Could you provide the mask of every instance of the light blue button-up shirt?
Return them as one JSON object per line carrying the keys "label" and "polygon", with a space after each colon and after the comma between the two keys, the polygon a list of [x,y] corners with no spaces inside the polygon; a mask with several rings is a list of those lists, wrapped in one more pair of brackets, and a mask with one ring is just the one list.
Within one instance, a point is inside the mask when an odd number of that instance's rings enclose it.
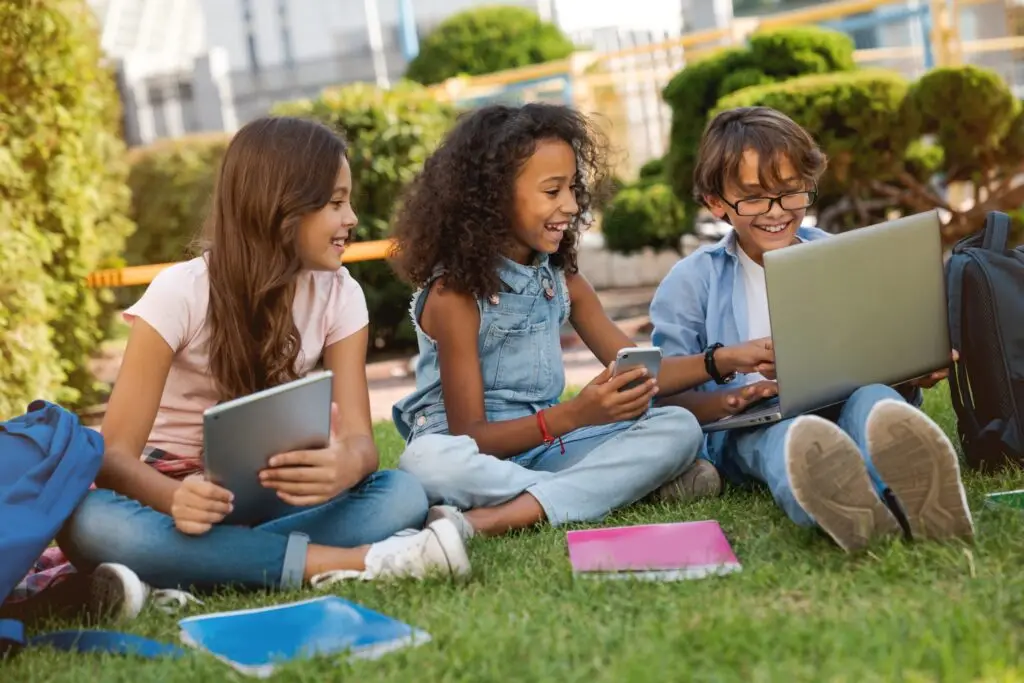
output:
{"label": "light blue button-up shirt", "polygon": [[[658,287],[650,308],[650,318],[653,326],[652,344],[661,347],[664,357],[702,354],[712,342],[732,346],[749,341],[749,322],[743,275],[737,254],[738,245],[735,230],[731,231],[716,244],[704,246],[679,261]],[[720,461],[721,452],[729,431],[708,433],[706,440],[707,457],[717,465]],[[802,241],[812,241],[831,237],[830,233],[811,227],[800,227],[796,236]],[[735,389],[735,384],[721,386],[710,380],[692,390],[699,391],[713,391]],[[923,397],[917,389],[909,402],[920,407]]]}

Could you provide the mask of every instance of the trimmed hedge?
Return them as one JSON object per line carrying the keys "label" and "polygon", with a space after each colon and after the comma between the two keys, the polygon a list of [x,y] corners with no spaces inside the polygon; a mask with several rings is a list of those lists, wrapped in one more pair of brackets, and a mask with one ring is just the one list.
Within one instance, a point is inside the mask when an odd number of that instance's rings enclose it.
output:
{"label": "trimmed hedge", "polygon": [[541,20],[535,12],[525,8],[510,6],[485,6],[457,13],[439,24],[424,40],[419,53],[410,63],[406,75],[408,79],[427,85],[434,84],[462,75],[474,76],[562,59],[574,52],[574,45],[554,24]]}
{"label": "trimmed hedge", "polygon": [[[356,84],[324,91],[318,99],[284,103],[276,106],[273,113],[313,117],[344,132],[350,145],[349,157],[354,183],[353,205],[360,219],[359,240],[378,240],[388,237],[390,221],[404,186],[414,177],[455,119],[456,111],[449,104],[437,101],[426,88],[404,81],[389,90],[380,90],[368,84]],[[407,315],[411,290],[398,279],[384,260],[349,264],[348,268],[364,288],[369,306],[371,343],[377,348],[412,347],[415,343],[415,334]]]}
{"label": "trimmed hedge", "polygon": [[75,410],[93,401],[99,390],[87,364],[105,336],[108,294],[88,289],[84,280],[95,269],[119,265],[125,237],[133,230],[127,215],[129,199],[124,147],[119,135],[119,99],[112,74],[103,65],[94,13],[83,0],[24,0],[18,3],[0,3],[0,135],[0,296],[0,419],[22,413],[32,399],[45,398]]}
{"label": "trimmed hedge", "polygon": [[672,189],[664,182],[649,179],[623,189],[616,194],[604,212],[601,227],[607,248],[618,253],[631,254],[648,247],[657,250],[670,249],[681,253],[681,237],[691,230],[684,204],[674,195]]}

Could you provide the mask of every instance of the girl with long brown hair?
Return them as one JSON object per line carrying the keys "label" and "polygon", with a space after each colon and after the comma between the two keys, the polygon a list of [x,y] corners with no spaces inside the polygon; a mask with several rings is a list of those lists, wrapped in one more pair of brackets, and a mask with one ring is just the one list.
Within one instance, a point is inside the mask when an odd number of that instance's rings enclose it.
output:
{"label": "girl with long brown hair", "polygon": [[[431,573],[462,574],[470,570],[462,541],[451,523],[424,525],[427,509],[426,493],[412,475],[393,470],[378,471],[378,453],[373,440],[365,372],[368,312],[363,292],[341,264],[341,256],[358,223],[351,203],[352,179],[344,141],[326,126],[302,119],[279,117],[254,120],[235,134],[223,159],[199,257],[164,269],[125,316],[133,326],[102,428],[107,450],[96,486],[66,525],[59,542],[73,563],[83,571],[109,561],[130,567],[144,583],[157,588],[206,587],[228,584],[262,587],[317,585],[348,578],[422,577]],[[328,448],[275,455],[260,475],[263,485],[276,491],[279,502],[256,527],[231,524],[232,494],[202,476],[202,413],[211,406],[301,377],[320,362],[333,373],[332,437]]]}

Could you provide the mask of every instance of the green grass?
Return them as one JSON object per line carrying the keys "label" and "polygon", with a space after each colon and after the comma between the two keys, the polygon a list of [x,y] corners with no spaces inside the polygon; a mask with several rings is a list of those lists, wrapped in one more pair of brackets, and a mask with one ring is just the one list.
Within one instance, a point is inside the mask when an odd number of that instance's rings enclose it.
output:
{"label": "green grass", "polygon": [[[284,681],[629,681],[633,680],[738,681],[1024,680],[1024,543],[1024,516],[981,507],[983,492],[1022,486],[1024,474],[995,478],[967,477],[979,537],[975,546],[884,542],[857,557],[845,555],[817,533],[792,526],[766,494],[732,490],[720,499],[684,506],[635,506],[611,516],[606,525],[717,518],[722,524],[744,566],[741,573],[715,579],[654,584],[573,580],[567,560],[564,531],[547,528],[498,539],[474,539],[469,546],[475,573],[468,584],[354,584],[336,586],[336,593],[420,627],[432,634],[433,642],[370,662],[348,663],[339,657],[287,664],[274,679]],[[175,663],[34,651],[0,667],[2,681],[164,681],[245,680],[212,658],[201,654]],[[149,608],[134,622],[104,625],[175,642],[177,619]],[[283,594],[222,594],[206,600],[205,612],[269,604],[307,597],[309,593]],[[945,387],[929,393],[926,408],[948,429],[954,424]],[[380,425],[377,432],[389,465],[396,460],[402,444],[389,425]]]}

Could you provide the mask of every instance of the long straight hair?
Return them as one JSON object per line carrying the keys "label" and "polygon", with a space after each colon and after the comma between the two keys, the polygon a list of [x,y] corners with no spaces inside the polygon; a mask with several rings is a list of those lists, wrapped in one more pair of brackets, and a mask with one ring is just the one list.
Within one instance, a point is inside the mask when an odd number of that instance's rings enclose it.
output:
{"label": "long straight hair", "polygon": [[345,141],[331,129],[314,121],[289,117],[269,117],[253,120],[238,131],[227,147],[216,182],[212,207],[198,243],[208,262],[210,298],[208,314],[210,370],[224,401],[296,379],[301,343],[292,310],[296,278],[303,266],[296,248],[301,217],[320,210],[330,201],[346,149]]}

